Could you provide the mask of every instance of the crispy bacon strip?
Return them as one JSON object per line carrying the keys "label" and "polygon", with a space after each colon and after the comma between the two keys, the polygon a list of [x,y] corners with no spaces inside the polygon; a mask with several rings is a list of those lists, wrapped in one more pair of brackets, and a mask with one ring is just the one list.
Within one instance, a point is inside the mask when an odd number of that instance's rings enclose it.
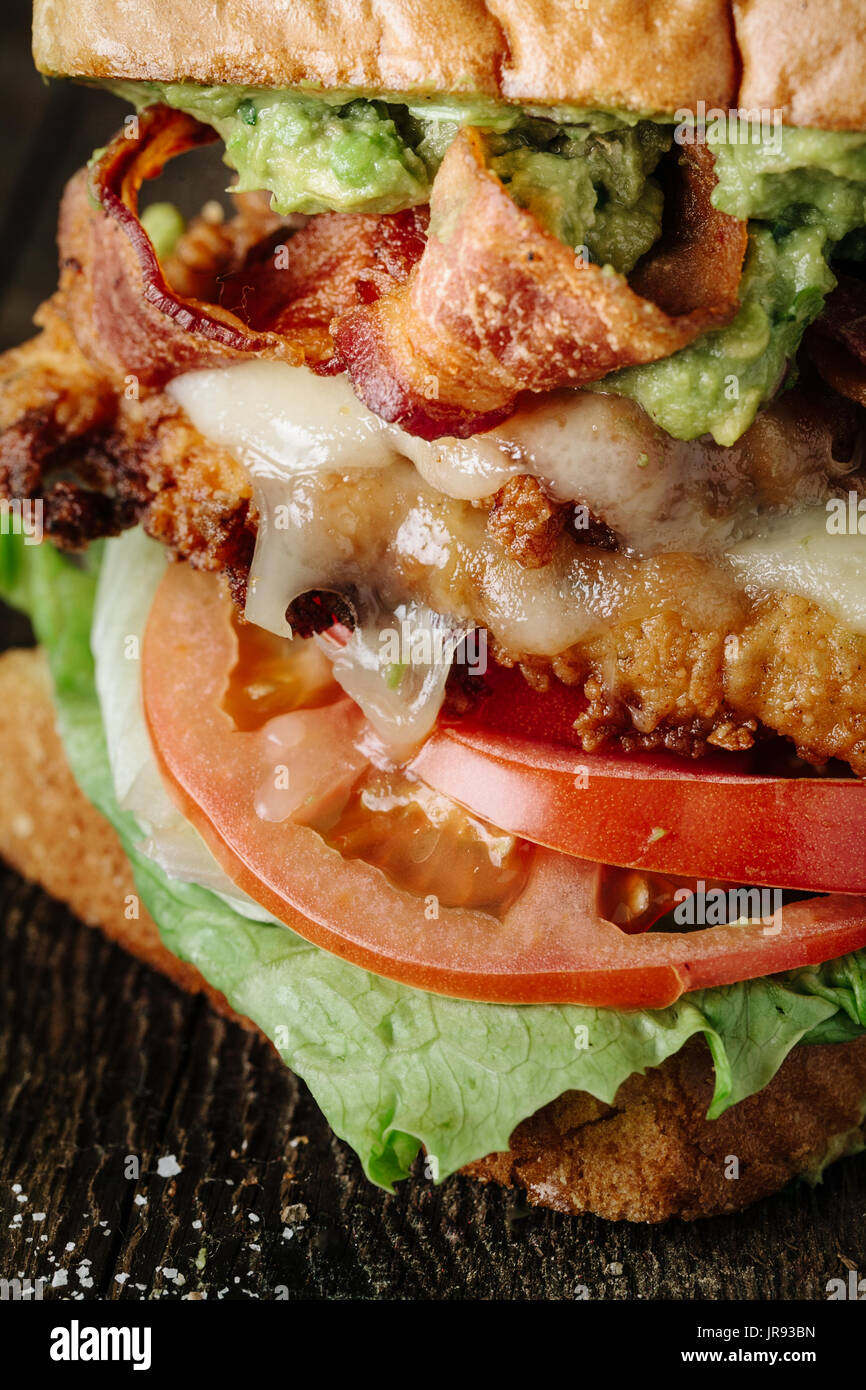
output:
{"label": "crispy bacon strip", "polygon": [[635,276],[635,289],[615,273],[576,263],[570,251],[516,204],[485,164],[481,133],[467,129],[454,141],[434,184],[432,236],[427,234],[426,208],[386,217],[329,214],[315,218],[290,238],[276,231],[221,283],[218,305],[183,297],[169,285],[137,214],[138,191],[174,155],[215,138],[208,126],[162,106],[141,114],[137,139],[115,138],[86,177],[79,174],[67,188],[61,215],[61,292],[56,301],[88,357],[111,375],[135,374],[143,385],[156,388],[184,370],[256,354],[331,372],[348,368],[359,395],[377,414],[427,438],[485,430],[509,413],[520,390],[541,391],[598,379],[617,367],[665,356],[734,315],[746,237],[745,225],[712,209],[710,197],[715,178],[710,151],[697,145],[683,155],[687,173],[680,193],[670,201],[672,226]]}
{"label": "crispy bacon strip", "polygon": [[666,180],[664,221],[661,239],[637,265],[629,278],[632,290],[653,302],[667,314],[673,317],[719,311],[727,320],[731,306],[736,312],[740,279],[748,241],[747,224],[714,208],[711,197],[717,182],[714,155],[706,144],[685,146],[674,176]]}
{"label": "crispy bacon strip", "polygon": [[257,353],[299,364],[303,359],[301,347],[275,334],[253,332],[237,317],[219,307],[176,295],[166,281],[155,251],[137,216],[138,193],[143,181],[157,176],[171,157],[216,138],[211,130],[190,117],[163,107],[153,107],[140,114],[138,139],[115,138],[87,173],[82,170],[68,185],[61,208],[59,239],[61,258],[60,304],[86,356],[113,374],[135,374],[146,386],[160,386],[177,373],[217,361],[229,362]]}
{"label": "crispy bacon strip", "polygon": [[698,145],[683,152],[687,179],[656,261],[648,258],[638,277],[660,302],[644,298],[623,277],[596,265],[582,266],[569,249],[516,204],[486,164],[482,134],[467,127],[450,146],[432,189],[430,234],[424,254],[405,286],[367,306],[349,311],[331,326],[338,352],[350,372],[357,394],[378,415],[428,439],[447,434],[470,435],[508,413],[520,390],[542,391],[596,381],[615,369],[668,356],[708,330],[722,326],[734,316],[747,237],[746,225],[714,209],[709,197],[715,181],[711,151]]}
{"label": "crispy bacon strip", "polygon": [[213,130],[188,116],[157,105],[141,113],[137,138],[116,137],[94,164],[89,180],[83,171],[68,186],[60,213],[61,293],[57,300],[88,357],[112,374],[134,373],[146,386],[160,386],[183,370],[258,355],[317,366],[333,363],[333,343],[327,327],[334,317],[361,303],[366,303],[405,278],[424,248],[427,215],[426,208],[386,217],[330,214],[315,218],[292,236],[278,229],[249,254],[243,266],[222,277],[217,304],[181,296],[170,286],[136,211],[142,181],[156,177],[171,157],[216,138]]}
{"label": "crispy bacon strip", "polygon": [[261,243],[238,270],[223,278],[219,296],[220,305],[242,318],[252,329],[271,331],[301,344],[309,365],[331,367],[334,347],[328,326],[333,318],[362,303],[369,303],[407,279],[412,266],[420,259],[426,240],[428,215],[426,207],[389,215],[325,213],[314,218],[288,238],[283,231]]}
{"label": "crispy bacon strip", "polygon": [[829,296],[821,315],[809,329],[805,339],[807,348],[822,378],[838,393],[866,407],[866,285],[852,277],[840,276],[837,287]]}

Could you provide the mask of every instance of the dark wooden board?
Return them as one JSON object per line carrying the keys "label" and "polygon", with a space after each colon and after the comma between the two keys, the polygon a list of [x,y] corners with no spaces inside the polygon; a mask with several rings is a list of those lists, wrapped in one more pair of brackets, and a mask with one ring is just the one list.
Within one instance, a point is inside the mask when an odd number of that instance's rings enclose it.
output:
{"label": "dark wooden board", "polygon": [[[209,1298],[570,1299],[583,1284],[594,1298],[755,1299],[824,1298],[827,1280],[866,1266],[866,1158],[833,1169],[819,1189],[798,1188],[735,1218],[657,1228],[633,1227],[527,1209],[519,1196],[454,1178],[436,1189],[420,1174],[391,1197],[367,1185],[351,1152],[333,1137],[309,1094],[264,1044],[144,968],[0,864],[0,989],[0,1277],[50,1278],[60,1269],[68,1280],[45,1296],[140,1299],[207,1293]],[[53,223],[62,182],[113,129],[119,108],[101,92],[42,85],[29,66],[26,4],[18,0],[7,11],[0,72],[4,86],[4,134],[0,146],[3,210],[0,220],[0,347],[27,336],[32,311],[54,285]],[[26,623],[0,611],[0,646],[28,641]],[[158,1162],[172,1155],[180,1169],[174,1177],[159,1176]],[[171,196],[183,191],[184,176],[176,176]],[[136,1159],[140,1176],[126,1176]]]}
{"label": "dark wooden board", "polygon": [[[823,1298],[828,1279],[866,1265],[866,1163],[857,1159],[832,1170],[818,1190],[799,1187],[734,1218],[640,1228],[528,1209],[518,1195],[455,1178],[436,1188],[419,1174],[390,1197],[367,1184],[352,1153],[333,1136],[307,1091],[262,1042],[134,961],[6,869],[0,873],[3,936],[0,1053],[2,1273],[51,1278],[56,1267],[69,1271],[66,1290],[100,1298],[174,1298],[204,1290],[212,1298],[296,1298],[570,1299],[579,1285],[602,1298]],[[160,1178],[158,1162],[173,1155],[180,1173]],[[139,1178],[127,1177],[130,1156],[138,1160]],[[183,1275],[183,1285],[161,1272],[167,1268]]]}

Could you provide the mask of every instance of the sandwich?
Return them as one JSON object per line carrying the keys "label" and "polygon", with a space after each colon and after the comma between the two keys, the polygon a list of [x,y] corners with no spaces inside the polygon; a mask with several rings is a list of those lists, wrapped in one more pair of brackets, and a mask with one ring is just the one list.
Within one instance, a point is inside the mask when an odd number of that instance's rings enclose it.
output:
{"label": "sandwich", "polygon": [[[128,948],[265,1033],[376,1183],[442,1181],[455,1172],[523,1189],[532,1203],[642,1222],[734,1212],[866,1145],[866,330],[866,16],[839,0],[553,0],[238,4],[35,0],[33,53],[44,75],[110,86],[120,100],[117,132],[68,183],[59,213],[59,288],[36,313],[37,336],[0,358],[0,597],[29,614],[42,651],[3,657],[0,851]],[[200,211],[180,210],[151,185],[171,159],[216,145],[226,161]]]}

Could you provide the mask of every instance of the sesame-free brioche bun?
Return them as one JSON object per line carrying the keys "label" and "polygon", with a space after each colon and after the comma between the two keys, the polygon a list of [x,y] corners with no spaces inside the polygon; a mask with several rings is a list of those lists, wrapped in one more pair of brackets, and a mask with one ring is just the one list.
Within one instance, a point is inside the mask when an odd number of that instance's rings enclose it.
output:
{"label": "sesame-free brioche bun", "polygon": [[[582,1092],[569,1092],[516,1127],[509,1151],[488,1156],[465,1170],[473,1178],[523,1187],[530,1202],[567,1212],[592,1212],[612,1220],[656,1222],[675,1217],[689,1219],[739,1210],[800,1176],[816,1177],[823,1163],[860,1149],[866,1141],[866,1037],[841,1045],[796,1046],[768,1086],[711,1122],[705,1118],[714,1085],[710,1054],[703,1041],[694,1041],[661,1066],[627,1079],[609,1106]],[[188,991],[206,993],[214,1007],[248,1027],[255,1026],[233,1013],[226,998],[212,989],[193,966],[176,958],[165,946],[144,906],[131,918],[126,909],[136,891],[131,870],[112,826],[86,801],[69,770],[56,728],[48,665],[40,651],[8,651],[0,659],[0,857],[68,905],[79,917]]]}
{"label": "sesame-free brioche bun", "polygon": [[671,112],[703,101],[710,107],[779,108],[786,123],[855,129],[866,127],[866,7],[854,0],[572,0],[334,0],[186,0],[178,6],[152,0],[34,0],[33,40],[36,65],[47,74],[85,78],[349,89],[396,93],[480,93],[513,101],[619,107],[650,112]]}

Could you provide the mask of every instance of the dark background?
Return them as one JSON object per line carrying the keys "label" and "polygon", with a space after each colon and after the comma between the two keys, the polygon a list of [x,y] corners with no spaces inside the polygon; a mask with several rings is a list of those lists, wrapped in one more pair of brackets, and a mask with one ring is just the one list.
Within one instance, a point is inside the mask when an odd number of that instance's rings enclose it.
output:
{"label": "dark background", "polygon": [[[748,1299],[824,1298],[827,1280],[866,1266],[866,1156],[837,1166],[816,1191],[801,1186],[736,1217],[660,1227],[633,1227],[527,1209],[520,1196],[453,1178],[437,1189],[422,1178],[405,1184],[393,1198],[367,1185],[350,1150],[334,1139],[307,1091],[261,1042],[138,964],[0,864],[0,1000],[0,1277],[50,1277],[60,1268],[69,1281],[44,1296],[96,1298],[297,1298],[570,1299],[582,1284],[593,1298]],[[3,25],[0,256],[0,349],[30,335],[32,312],[55,285],[54,225],[65,179],[117,128],[123,108],[111,96],[77,86],[42,82],[29,61],[29,6],[7,0]],[[182,162],[168,193],[191,212],[202,174]],[[0,646],[29,641],[26,623],[0,607]],[[173,1154],[182,1171],[175,1177],[158,1176],[157,1161]],[[129,1154],[139,1159],[139,1180],[123,1176]]]}

